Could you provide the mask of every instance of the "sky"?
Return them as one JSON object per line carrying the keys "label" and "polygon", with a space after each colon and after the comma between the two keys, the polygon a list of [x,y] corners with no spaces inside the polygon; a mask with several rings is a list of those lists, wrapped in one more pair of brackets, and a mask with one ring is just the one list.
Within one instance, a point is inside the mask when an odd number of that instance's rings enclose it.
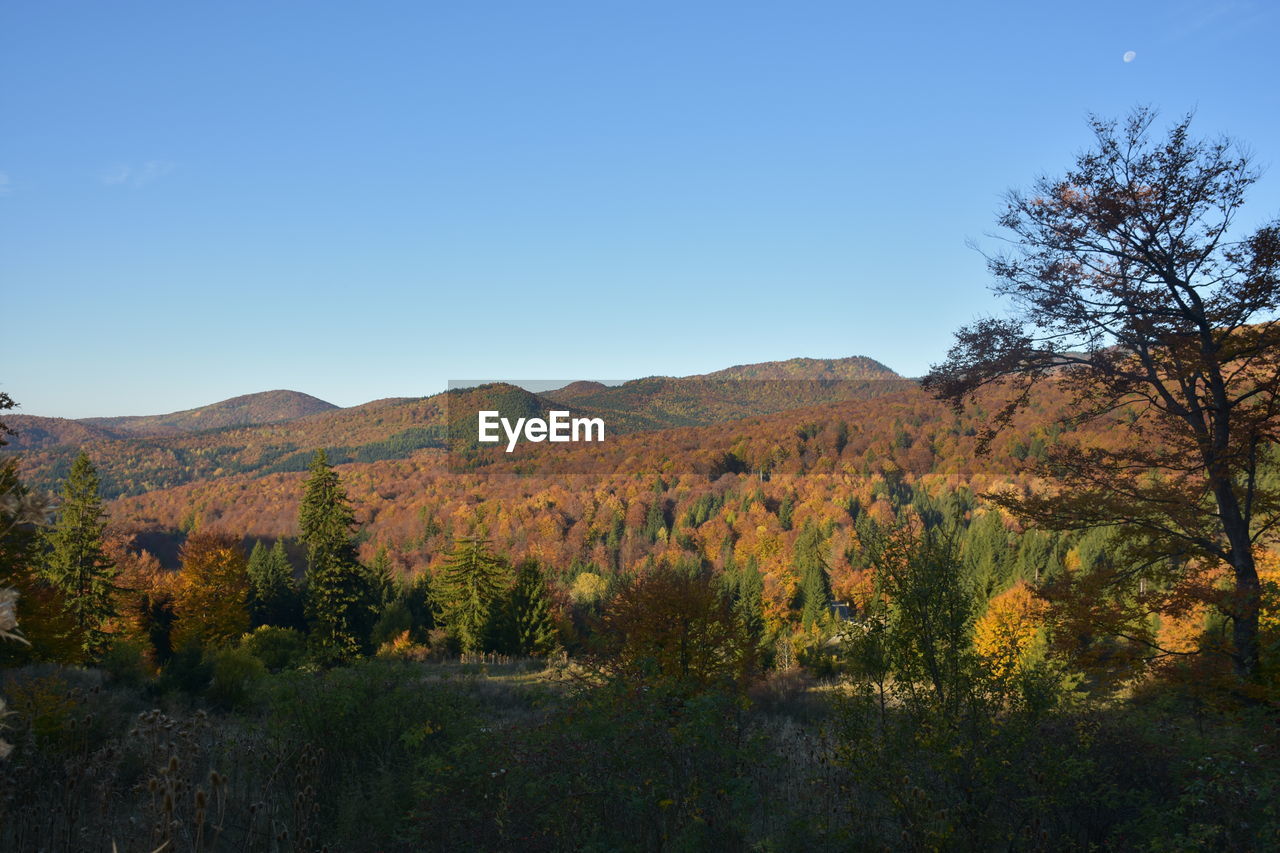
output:
{"label": "sky", "polygon": [[1280,4],[1267,2],[877,3],[524,2],[44,2],[0,5],[0,385],[28,414],[75,417],[171,412],[254,391],[290,388],[346,406],[382,397],[436,394],[452,379],[678,376],[771,359],[868,355],[911,377],[943,358],[957,326],[999,311],[982,257],[967,241],[991,248],[1002,193],[1064,169],[1089,142],[1087,115],[1121,116],[1139,104],[1161,109],[1161,127],[1193,109],[1197,134],[1239,138],[1268,170],[1246,213],[1259,223],[1280,214]]}

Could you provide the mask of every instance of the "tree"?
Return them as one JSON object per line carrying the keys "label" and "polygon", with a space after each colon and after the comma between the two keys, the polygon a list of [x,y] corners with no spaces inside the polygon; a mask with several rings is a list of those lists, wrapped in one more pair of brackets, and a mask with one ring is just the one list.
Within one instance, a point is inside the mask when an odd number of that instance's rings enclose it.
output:
{"label": "tree", "polygon": [[304,493],[299,510],[299,525],[301,538],[307,549],[309,567],[324,563],[357,563],[357,554],[353,534],[356,524],[347,494],[342,486],[340,477],[329,463],[326,452],[322,449],[316,451],[309,466],[309,475],[304,486]]}
{"label": "tree", "polygon": [[45,568],[46,578],[63,593],[78,630],[84,635],[84,651],[90,659],[97,659],[106,649],[108,638],[104,629],[106,621],[115,615],[116,567],[103,550],[103,539],[106,523],[99,492],[100,483],[93,466],[85,453],[81,452],[73,462],[61,496],[61,511],[55,526],[47,533],[48,555]]}
{"label": "tree", "polygon": [[988,259],[996,293],[1013,301],[1008,319],[984,319],[960,330],[945,362],[931,369],[924,386],[958,407],[988,389],[1004,400],[983,440],[983,446],[1028,403],[1033,389],[1049,382],[1065,392],[1069,401],[1061,420],[1069,428],[1122,416],[1125,426],[1104,443],[1078,431],[1047,449],[1047,465],[1062,487],[1054,493],[994,495],[995,502],[1027,520],[1057,529],[1083,529],[1119,524],[1132,534],[1136,566],[1175,563],[1178,572],[1156,580],[1175,585],[1197,571],[1230,566],[1233,594],[1219,603],[1232,623],[1232,655],[1237,673],[1248,678],[1258,671],[1258,543],[1280,523],[1280,495],[1258,476],[1280,431],[1280,325],[1280,222],[1240,235],[1235,223],[1258,172],[1229,140],[1199,141],[1189,135],[1190,116],[1176,123],[1162,141],[1150,136],[1155,112],[1139,108],[1124,122],[1091,120],[1096,143],[1060,178],[1040,178],[1031,193],[1011,192],[999,224],[1011,234],[1011,251]]}
{"label": "tree", "polygon": [[10,600],[15,610],[13,616],[24,624],[25,642],[0,644],[0,665],[19,665],[36,659],[63,663],[79,663],[83,661],[84,637],[68,607],[66,594],[42,575],[38,567],[41,560],[41,530],[48,523],[51,505],[47,497],[30,491],[18,478],[16,461],[9,459],[0,464],[0,594],[10,590],[18,597]]}
{"label": "tree", "polygon": [[449,556],[438,582],[433,590],[440,613],[439,619],[457,638],[464,651],[475,651],[482,647],[494,605],[509,589],[509,570],[505,561],[492,553],[488,540],[473,537],[460,539]]}
{"label": "tree", "polygon": [[116,581],[123,591],[118,597],[118,638],[128,642],[133,642],[146,649],[151,664],[162,667],[167,664],[173,653],[173,630],[176,619],[175,606],[178,590],[183,580],[182,574],[165,571],[156,557],[145,550],[135,551],[133,537],[117,536],[106,541],[108,552],[120,571]]}
{"label": "tree", "polygon": [[827,543],[827,538],[822,529],[807,521],[797,538],[795,546],[795,562],[800,578],[796,601],[801,611],[801,625],[807,630],[822,622],[827,615],[831,594],[829,574],[823,554]]}
{"label": "tree", "polygon": [[626,583],[609,605],[604,616],[602,634],[610,654],[603,664],[606,671],[628,682],[664,682],[680,690],[695,692],[717,685],[728,684],[745,685],[757,662],[757,646],[734,610],[730,597],[721,593],[706,571],[695,567],[661,566]]}
{"label": "tree", "polygon": [[877,585],[888,603],[881,638],[892,672],[909,695],[920,698],[916,687],[927,684],[938,707],[953,715],[974,688],[974,657],[972,641],[976,602],[958,553],[955,531],[907,523],[886,527],[870,526],[861,542],[875,571]]}
{"label": "tree", "polygon": [[[6,436],[11,436],[17,434],[14,430],[2,422],[0,422],[0,447],[7,445],[8,443]],[[9,395],[5,392],[0,392],[0,411],[8,410],[16,407],[17,405]]]}
{"label": "tree", "polygon": [[247,567],[249,583],[249,608],[253,626],[270,625],[282,627],[300,627],[301,617],[297,590],[293,575],[293,569],[284,547],[283,540],[278,539],[269,550],[260,541],[256,542],[251,552]]}
{"label": "tree", "polygon": [[1041,610],[1043,602],[1035,598],[1030,588],[1023,582],[1019,582],[992,598],[983,616],[977,620],[974,631],[974,646],[989,674],[1000,683],[1007,683],[1026,665],[1035,648],[1037,638],[1041,628]]}
{"label": "tree", "polygon": [[378,549],[372,562],[368,567],[370,580],[374,597],[380,607],[388,605],[396,598],[398,587],[396,580],[392,572],[392,562],[387,544],[381,544]]}
{"label": "tree", "polygon": [[319,449],[312,460],[299,512],[300,533],[308,553],[306,613],[310,628],[310,641],[317,658],[326,663],[336,663],[351,659],[366,651],[376,611],[368,571],[358,563],[354,537],[355,519],[338,474],[329,464],[325,452]]}
{"label": "tree", "polygon": [[176,619],[174,646],[183,646],[187,641],[200,645],[226,645],[238,639],[249,630],[250,622],[247,606],[250,587],[246,561],[238,540],[224,534],[197,532],[190,535],[181,550],[181,579],[176,591],[174,610]]}
{"label": "tree", "polygon": [[740,570],[736,572],[736,584],[734,600],[734,610],[741,622],[754,648],[760,648],[764,640],[766,628],[764,614],[764,578],[759,569],[758,560],[753,556],[749,556]]}
{"label": "tree", "polygon": [[542,570],[536,560],[529,559],[522,562],[517,570],[516,583],[505,603],[504,612],[499,620],[507,637],[505,644],[509,653],[527,656],[543,656],[549,654],[557,645],[557,629],[551,614],[549,596]]}

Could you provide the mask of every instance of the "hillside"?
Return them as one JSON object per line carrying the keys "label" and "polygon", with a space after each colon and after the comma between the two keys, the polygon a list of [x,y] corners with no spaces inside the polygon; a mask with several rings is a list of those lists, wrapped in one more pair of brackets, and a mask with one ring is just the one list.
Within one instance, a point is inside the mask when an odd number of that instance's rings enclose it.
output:
{"label": "hillside", "polygon": [[17,414],[5,416],[4,423],[17,434],[7,437],[8,444],[2,452],[11,452],[37,450],[65,445],[85,446],[92,443],[119,439],[120,435],[108,429],[77,420]]}
{"label": "hillside", "polygon": [[[569,407],[575,414],[604,417],[611,437],[681,427],[698,427],[833,402],[869,399],[915,386],[884,368],[875,373],[880,379],[838,379],[838,375],[869,371],[873,360],[857,358],[829,362],[801,360],[745,366],[761,374],[792,376],[784,381],[696,377],[639,379],[613,387],[583,381],[539,396],[510,385],[493,385],[419,398],[387,398],[343,410],[301,394],[289,397],[297,407],[310,400],[326,408],[281,422],[226,426],[183,432],[176,425],[284,413],[286,398],[254,395],[191,411],[215,414],[176,413],[167,417],[168,434],[126,435],[126,429],[162,429],[160,419],[96,419],[92,422],[73,421],[42,427],[39,443],[16,442],[0,454],[20,451],[20,468],[25,481],[39,489],[56,489],[78,451],[85,449],[100,473],[105,496],[136,495],[189,483],[241,474],[258,476],[303,470],[314,450],[325,447],[335,464],[407,458],[419,450],[445,447],[448,436],[465,436],[473,427],[476,410],[489,407],[517,417],[546,413],[550,408]],[[804,361],[814,376],[801,377],[797,365]]]}
{"label": "hillside", "polygon": [[275,390],[239,396],[197,408],[159,415],[85,418],[78,421],[83,424],[99,427],[122,436],[157,436],[196,432],[230,427],[278,423],[339,408],[333,404],[304,393],[287,390]]}
{"label": "hillside", "polygon": [[[567,568],[585,560],[601,565],[625,565],[675,548],[720,564],[727,546],[756,549],[762,568],[783,574],[794,530],[778,528],[780,505],[790,494],[806,515],[847,526],[854,503],[879,518],[915,496],[964,488],[978,493],[1000,482],[1031,483],[1049,437],[1040,425],[1061,401],[1050,391],[1019,419],[987,458],[975,455],[975,435],[985,416],[981,407],[961,418],[914,387],[872,399],[844,401],[698,427],[680,427],[616,437],[605,445],[523,445],[514,453],[489,452],[471,470],[455,470],[443,449],[427,449],[408,458],[350,462],[339,468],[372,549],[386,543],[404,565],[427,565],[443,557],[455,536],[467,535],[480,523],[499,548],[512,554],[535,553],[550,564]],[[123,498],[109,506],[114,520],[126,528],[170,534],[194,524],[256,539],[295,535],[302,472],[276,472],[264,476],[243,473]],[[638,534],[654,504],[656,483],[664,483],[666,525],[672,536],[689,526],[683,545]],[[789,544],[778,551],[760,540],[763,535]],[[687,511],[704,520],[676,523]],[[491,386],[502,394],[511,386]]]}
{"label": "hillside", "polygon": [[705,374],[687,378],[745,380],[838,380],[853,381],[902,379],[902,377],[890,368],[871,358],[860,356],[826,359],[800,358],[735,366]]}

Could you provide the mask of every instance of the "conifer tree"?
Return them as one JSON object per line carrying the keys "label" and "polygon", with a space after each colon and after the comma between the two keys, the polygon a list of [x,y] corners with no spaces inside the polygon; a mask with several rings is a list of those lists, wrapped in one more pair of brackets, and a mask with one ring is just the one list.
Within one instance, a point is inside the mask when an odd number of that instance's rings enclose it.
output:
{"label": "conifer tree", "polygon": [[100,481],[86,453],[81,452],[74,461],[61,496],[61,510],[57,522],[47,535],[48,553],[45,572],[47,579],[65,595],[67,607],[84,639],[83,650],[90,659],[97,659],[106,649],[109,640],[103,625],[116,613],[114,604],[116,567],[103,550],[103,539],[106,523],[99,491]]}
{"label": "conifer tree", "polygon": [[759,647],[763,640],[765,628],[763,609],[764,579],[760,572],[757,559],[753,555],[746,562],[738,573],[736,596],[734,608],[752,642]]}
{"label": "conifer tree", "polygon": [[410,638],[415,642],[426,642],[431,629],[435,627],[435,615],[433,611],[433,600],[430,575],[424,571],[407,584],[404,590],[404,600],[411,619]]}
{"label": "conifer tree", "polygon": [[526,560],[519,567],[515,585],[506,603],[505,623],[510,626],[510,637],[509,646],[511,653],[529,656],[543,656],[550,653],[556,645],[557,631],[551,615],[549,596],[541,568],[535,560]]}
{"label": "conifer tree", "polygon": [[397,598],[398,591],[398,585],[392,573],[392,564],[388,548],[386,544],[381,543],[369,568],[369,575],[375,599],[380,607],[384,607]]}
{"label": "conifer tree", "polygon": [[826,537],[822,530],[807,521],[797,539],[795,549],[796,567],[800,575],[800,584],[796,602],[800,607],[802,626],[807,629],[821,622],[827,613],[831,592],[829,576],[823,555]]}
{"label": "conifer tree", "polygon": [[454,633],[464,651],[474,651],[482,646],[495,604],[508,590],[508,568],[504,560],[492,553],[488,541],[480,538],[465,538],[458,541],[447,562],[434,590],[441,621]]}
{"label": "conifer tree", "polygon": [[300,620],[298,593],[293,576],[293,568],[285,551],[282,539],[277,541],[269,550],[260,541],[255,543],[248,562],[249,592],[249,607],[253,626],[270,625],[282,627],[298,627]]}
{"label": "conifer tree", "polygon": [[375,614],[368,572],[358,562],[354,537],[355,519],[338,474],[329,464],[326,453],[318,449],[311,463],[299,512],[299,528],[308,553],[306,604],[306,614],[310,629],[310,642],[317,659],[325,663],[338,663],[357,657],[366,650]]}
{"label": "conifer tree", "polygon": [[795,498],[794,493],[789,492],[780,503],[778,513],[779,522],[782,529],[788,531],[792,529],[795,504]]}
{"label": "conifer tree", "polygon": [[27,489],[18,478],[16,460],[9,459],[0,463],[0,591],[13,588],[18,594],[14,615],[22,625],[26,643],[0,643],[0,667],[20,665],[35,660],[44,660],[62,663],[82,663],[84,639],[68,607],[65,594],[44,575],[41,559],[42,529],[47,522],[50,504],[48,499]]}

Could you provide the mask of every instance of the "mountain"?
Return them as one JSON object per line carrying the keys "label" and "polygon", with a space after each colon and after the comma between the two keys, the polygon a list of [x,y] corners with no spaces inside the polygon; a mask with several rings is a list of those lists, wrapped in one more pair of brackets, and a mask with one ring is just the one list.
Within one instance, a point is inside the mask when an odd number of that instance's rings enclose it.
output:
{"label": "mountain", "polygon": [[681,377],[650,377],[611,386],[581,381],[541,395],[546,399],[573,407],[574,411],[602,415],[615,433],[656,430],[679,426],[699,426],[826,403],[870,398],[911,387],[915,384],[874,359],[859,356],[840,359],[795,359],[736,366],[711,373]]}
{"label": "mountain", "polygon": [[[565,571],[557,580],[568,584],[585,560],[602,567],[634,564],[646,554],[673,557],[697,552],[715,561],[741,546],[777,572],[786,590],[796,532],[778,528],[777,515],[784,500],[795,504],[798,519],[847,525],[864,511],[882,522],[891,516],[891,505],[917,504],[920,512],[964,514],[966,507],[934,505],[930,498],[963,489],[971,497],[1002,483],[1022,488],[1043,474],[1036,469],[1051,438],[1043,426],[1067,401],[1054,386],[1044,387],[985,456],[976,453],[977,434],[997,403],[990,399],[959,415],[914,384],[876,398],[833,402],[713,424],[611,435],[605,444],[552,445],[526,442],[509,454],[491,446],[475,456],[430,447],[401,458],[351,459],[341,473],[367,537],[366,558],[381,544],[390,544],[404,565],[426,565],[444,558],[457,536],[468,535],[479,522],[499,547],[514,552],[535,551],[546,564]],[[260,539],[294,535],[304,471],[229,473],[121,498],[108,505],[113,520],[124,528],[174,536],[193,524]],[[463,406],[498,409],[508,417],[533,416],[544,411],[538,397],[505,384],[468,389],[445,403],[452,420]],[[643,533],[657,499],[666,535]]]}
{"label": "mountain", "polygon": [[1,450],[11,452],[43,449],[63,445],[85,445],[90,443],[118,439],[120,435],[110,430],[86,422],[68,419],[16,414],[5,416],[4,423],[17,434],[5,437],[9,444]]}
{"label": "mountain", "polygon": [[727,380],[825,380],[863,381],[870,380],[895,380],[903,378],[890,368],[871,358],[859,356],[831,359],[795,358],[786,360],[734,366],[710,373],[685,378]]}
{"label": "mountain", "polygon": [[550,409],[570,409],[575,416],[603,417],[610,437],[682,427],[698,427],[843,401],[868,400],[917,386],[870,358],[804,359],[739,366],[703,376],[646,378],[612,386],[580,381],[555,391],[537,394],[509,385],[495,384],[419,398],[390,398],[343,409],[305,395],[286,391],[252,395],[169,415],[135,418],[96,418],[79,421],[33,419],[31,435],[0,451],[0,457],[18,450],[22,478],[34,488],[56,490],[78,451],[87,451],[102,477],[104,496],[114,498],[238,475],[257,477],[304,470],[314,450],[324,448],[335,465],[409,458],[420,451],[450,447],[463,452],[468,465],[487,464],[503,449],[473,441],[477,411],[490,408],[512,418],[546,415]]}
{"label": "mountain", "polygon": [[277,423],[339,408],[333,404],[304,393],[287,390],[275,390],[239,396],[197,408],[160,415],[86,418],[78,419],[80,423],[98,427],[121,436],[158,436],[197,432],[230,427]]}

